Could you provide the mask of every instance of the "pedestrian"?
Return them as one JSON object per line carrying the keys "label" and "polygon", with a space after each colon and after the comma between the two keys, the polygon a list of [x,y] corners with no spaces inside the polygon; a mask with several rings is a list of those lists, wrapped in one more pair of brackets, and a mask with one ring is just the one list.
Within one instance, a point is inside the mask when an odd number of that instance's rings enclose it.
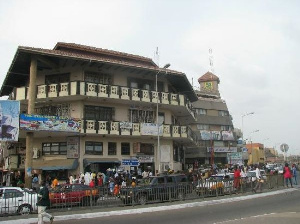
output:
{"label": "pedestrian", "polygon": [[256,167],[255,171],[256,177],[255,175],[256,182],[256,186],[251,190],[256,193],[257,190],[259,189],[261,193],[262,189],[262,183],[263,181],[261,177],[260,170],[258,165],[254,166]]}
{"label": "pedestrian", "polygon": [[46,209],[50,207],[49,191],[46,185],[46,181],[43,181],[42,184],[42,186],[38,195],[39,199],[38,204],[37,202],[38,210],[38,224],[44,224],[43,217],[45,217],[49,218],[51,224],[52,223],[53,223],[54,216],[46,212]]}
{"label": "pedestrian", "polygon": [[239,168],[237,167],[239,166],[235,166],[234,173],[234,187],[237,194],[238,192],[240,187],[241,173]]}
{"label": "pedestrian", "polygon": [[286,163],[284,168],[283,171],[283,175],[285,180],[286,186],[287,188],[288,186],[288,182],[290,182],[291,186],[292,187],[293,187],[291,177],[292,179],[292,173],[288,165],[288,163]]}
{"label": "pedestrian", "polygon": [[94,188],[95,186],[95,181],[96,180],[92,179],[89,184],[89,187]]}
{"label": "pedestrian", "polygon": [[52,188],[56,188],[56,187],[59,183],[57,178],[56,176],[52,182],[51,186]]}
{"label": "pedestrian", "polygon": [[297,185],[298,185],[297,182],[297,169],[295,164],[293,164],[292,167],[292,173],[294,181],[294,184]]}
{"label": "pedestrian", "polygon": [[35,192],[39,192],[39,182],[38,175],[36,174],[33,175],[32,184],[32,188]]}

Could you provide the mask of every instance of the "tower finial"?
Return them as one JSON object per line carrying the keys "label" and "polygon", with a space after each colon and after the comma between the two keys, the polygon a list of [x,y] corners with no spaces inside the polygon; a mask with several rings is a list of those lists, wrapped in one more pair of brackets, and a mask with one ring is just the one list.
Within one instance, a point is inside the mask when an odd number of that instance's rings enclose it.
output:
{"label": "tower finial", "polygon": [[209,71],[214,74],[214,70],[213,59],[212,49],[210,47],[209,52],[209,59],[210,67]]}

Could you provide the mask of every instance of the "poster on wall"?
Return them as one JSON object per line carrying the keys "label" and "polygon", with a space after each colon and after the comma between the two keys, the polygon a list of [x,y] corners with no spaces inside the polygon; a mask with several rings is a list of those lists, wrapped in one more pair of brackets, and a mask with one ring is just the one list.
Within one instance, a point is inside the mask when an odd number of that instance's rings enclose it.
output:
{"label": "poster on wall", "polygon": [[19,101],[5,100],[0,100],[0,141],[18,141],[19,131],[19,121],[20,103]]}
{"label": "poster on wall", "polygon": [[170,161],[170,154],[171,148],[170,150],[170,145],[161,145],[160,148],[161,155],[160,158],[161,156],[160,160],[161,164],[163,162],[169,163]]}
{"label": "poster on wall", "polygon": [[67,119],[61,118],[57,116],[52,116],[34,115],[20,114],[20,127],[22,130],[33,131],[49,131],[60,132],[58,131],[67,132],[74,132],[79,133],[81,128],[79,119]]}
{"label": "poster on wall", "polygon": [[67,137],[67,158],[79,158],[80,146],[80,141],[79,137]]}
{"label": "poster on wall", "polygon": [[201,137],[201,139],[204,140],[221,140],[221,132],[219,131],[210,131],[202,130],[200,131]]}

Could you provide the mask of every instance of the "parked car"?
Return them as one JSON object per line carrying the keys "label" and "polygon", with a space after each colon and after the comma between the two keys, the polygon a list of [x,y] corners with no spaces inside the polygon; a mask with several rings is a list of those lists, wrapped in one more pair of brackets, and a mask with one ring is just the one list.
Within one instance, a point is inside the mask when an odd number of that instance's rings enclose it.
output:
{"label": "parked car", "polygon": [[[248,171],[247,174],[247,181],[248,183],[253,182],[256,180],[256,171],[254,170],[250,171]],[[260,170],[260,174],[263,180],[266,181],[267,179],[265,170]]]}
{"label": "parked car", "polygon": [[63,185],[58,185],[55,189],[51,189],[49,193],[49,195],[51,206],[60,206],[74,204],[88,205],[92,202],[95,202],[99,197],[99,190],[96,188],[90,188],[89,186],[81,184],[61,184]]}
{"label": "parked car", "polygon": [[37,193],[27,189],[23,189],[19,187],[1,187],[0,190],[0,214],[10,214],[14,213],[19,214],[28,214],[36,210],[37,208],[36,204],[38,199],[38,197]]}
{"label": "parked car", "polygon": [[157,200],[161,201],[170,200],[170,198],[180,200],[184,200],[187,194],[192,192],[192,185],[188,184],[188,180],[187,176],[182,174],[177,174],[179,175],[173,174],[175,175],[154,176],[144,179],[135,187],[131,187],[121,188],[120,193],[120,198],[124,204],[137,203],[143,205],[151,201],[157,201]]}

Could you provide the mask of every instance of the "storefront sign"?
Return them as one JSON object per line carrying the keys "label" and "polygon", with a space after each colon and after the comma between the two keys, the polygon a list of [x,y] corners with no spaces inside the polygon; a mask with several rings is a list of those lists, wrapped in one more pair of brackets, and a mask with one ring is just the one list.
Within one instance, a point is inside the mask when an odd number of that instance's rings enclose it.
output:
{"label": "storefront sign", "polygon": [[153,163],[154,161],[154,156],[148,156],[144,155],[146,156],[137,156],[137,160],[138,159],[140,163]]}
{"label": "storefront sign", "polygon": [[19,101],[5,100],[1,100],[0,103],[0,141],[18,141],[19,131],[19,121],[20,103]]}
{"label": "storefront sign", "polygon": [[242,153],[240,152],[236,152],[234,153],[229,153],[227,154],[227,158],[228,164],[237,164],[241,165],[243,164],[243,160]]}
{"label": "storefront sign", "polygon": [[[227,147],[214,147],[213,150],[214,148],[214,152],[220,153],[224,152],[222,153],[227,152],[225,153],[230,152],[237,152],[237,147],[229,147],[231,148]],[[207,147],[207,152],[211,152],[212,148],[213,147]]]}
{"label": "storefront sign", "polygon": [[122,165],[125,166],[139,166],[140,165],[139,160],[135,159],[122,159]]}
{"label": "storefront sign", "polygon": [[33,131],[52,131],[75,132],[79,133],[80,131],[80,121],[76,119],[67,119],[61,118],[57,116],[53,116],[33,115],[21,114],[20,117],[20,128],[24,130]]}
{"label": "storefront sign", "polygon": [[79,137],[68,137],[67,140],[67,158],[79,158],[80,146],[80,141]]}

